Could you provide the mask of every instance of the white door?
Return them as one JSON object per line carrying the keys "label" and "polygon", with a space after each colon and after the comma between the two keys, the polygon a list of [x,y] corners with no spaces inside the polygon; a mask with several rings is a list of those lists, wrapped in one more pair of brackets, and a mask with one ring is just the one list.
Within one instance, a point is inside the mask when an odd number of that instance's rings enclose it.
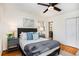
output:
{"label": "white door", "polygon": [[69,45],[74,46],[75,46],[76,36],[76,29],[77,31],[76,26],[76,19],[75,18],[73,19],[67,19],[66,22],[66,38]]}
{"label": "white door", "polygon": [[78,49],[79,47],[79,18],[77,18],[77,36],[76,45]]}

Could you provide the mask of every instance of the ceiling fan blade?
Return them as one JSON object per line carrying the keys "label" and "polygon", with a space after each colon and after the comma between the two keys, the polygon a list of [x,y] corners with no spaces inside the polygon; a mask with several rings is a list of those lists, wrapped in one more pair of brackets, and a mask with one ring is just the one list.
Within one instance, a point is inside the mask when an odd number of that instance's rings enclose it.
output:
{"label": "ceiling fan blade", "polygon": [[60,11],[62,10],[56,7],[54,7],[55,10]]}
{"label": "ceiling fan blade", "polygon": [[41,3],[37,3],[38,5],[49,6],[49,5]]}
{"label": "ceiling fan blade", "polygon": [[59,4],[57,3],[52,3],[52,6]]}
{"label": "ceiling fan blade", "polygon": [[49,3],[50,6],[53,6],[59,4],[57,3]]}
{"label": "ceiling fan blade", "polygon": [[52,3],[49,3],[50,6],[52,6]]}
{"label": "ceiling fan blade", "polygon": [[44,13],[48,11],[48,8],[43,12]]}

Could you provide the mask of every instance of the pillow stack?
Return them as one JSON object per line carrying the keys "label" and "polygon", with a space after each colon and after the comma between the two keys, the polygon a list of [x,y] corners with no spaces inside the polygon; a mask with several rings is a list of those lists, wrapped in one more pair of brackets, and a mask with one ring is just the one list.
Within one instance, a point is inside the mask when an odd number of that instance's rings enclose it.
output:
{"label": "pillow stack", "polygon": [[22,39],[31,40],[35,40],[39,39],[39,33],[37,32],[22,32],[20,35],[21,40]]}

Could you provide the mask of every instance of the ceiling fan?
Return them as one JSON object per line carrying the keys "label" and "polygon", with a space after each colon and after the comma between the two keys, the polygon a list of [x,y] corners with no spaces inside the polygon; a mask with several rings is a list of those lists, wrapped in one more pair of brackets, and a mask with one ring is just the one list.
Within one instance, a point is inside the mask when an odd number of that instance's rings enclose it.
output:
{"label": "ceiling fan", "polygon": [[49,9],[53,9],[57,11],[61,11],[61,9],[57,7],[54,6],[58,4],[59,3],[51,3],[47,4],[41,3],[37,3],[38,5],[47,6],[48,8],[42,13],[46,13]]}

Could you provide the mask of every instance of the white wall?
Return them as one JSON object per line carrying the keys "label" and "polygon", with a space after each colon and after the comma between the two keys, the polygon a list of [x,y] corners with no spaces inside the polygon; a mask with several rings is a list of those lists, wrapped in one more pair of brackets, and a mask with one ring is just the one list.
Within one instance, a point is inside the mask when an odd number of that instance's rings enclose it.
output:
{"label": "white wall", "polygon": [[[0,32],[2,32],[0,36],[0,38],[4,41],[2,42],[3,44],[3,50],[6,50],[7,48],[7,38],[6,34],[11,31],[16,30],[18,30],[15,28],[19,27],[23,27],[22,23],[23,25],[23,18],[30,18],[36,20],[37,20],[37,16],[33,15],[35,14],[30,14],[26,12],[21,11],[15,8],[16,7],[10,4],[4,4],[2,5],[3,11],[3,13],[2,20],[0,24],[0,26],[1,24],[0,29],[1,27]],[[35,20],[35,25],[36,25],[36,21]],[[2,30],[1,31],[1,29],[2,29]],[[35,27],[36,27],[36,26],[35,26]]]}
{"label": "white wall", "polygon": [[[1,24],[2,20],[3,10],[1,4],[0,7],[0,27],[3,26]],[[2,52],[2,35],[1,37],[2,33],[0,30],[0,54],[1,56]],[[2,29],[1,27],[0,29],[1,31]]]}

